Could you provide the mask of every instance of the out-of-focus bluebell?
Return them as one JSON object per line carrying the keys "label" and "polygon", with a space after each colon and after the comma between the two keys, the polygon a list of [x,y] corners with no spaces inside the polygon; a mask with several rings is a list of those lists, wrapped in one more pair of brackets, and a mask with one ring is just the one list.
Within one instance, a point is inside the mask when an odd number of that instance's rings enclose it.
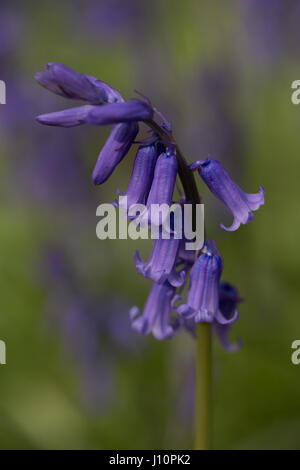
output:
{"label": "out-of-focus bluebell", "polygon": [[118,363],[126,354],[132,357],[139,349],[139,343],[130,326],[128,315],[129,308],[125,300],[118,298],[115,294],[96,297],[86,291],[82,282],[78,282],[75,272],[64,251],[56,246],[46,248],[43,257],[43,276],[48,300],[46,308],[49,326],[60,331],[62,342],[62,349],[66,358],[71,361],[79,376],[83,402],[89,410],[103,412],[113,401],[117,396],[117,392],[115,384]]}

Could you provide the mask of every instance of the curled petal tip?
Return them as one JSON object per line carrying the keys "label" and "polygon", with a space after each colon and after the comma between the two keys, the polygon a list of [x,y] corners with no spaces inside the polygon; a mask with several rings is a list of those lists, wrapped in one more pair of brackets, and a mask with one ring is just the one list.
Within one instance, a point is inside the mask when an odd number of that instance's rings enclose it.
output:
{"label": "curled petal tip", "polygon": [[225,225],[221,223],[220,226],[223,230],[233,232],[231,231],[236,231],[240,226],[241,222],[236,219],[235,219],[232,224],[231,226],[227,227],[223,226]]}
{"label": "curled petal tip", "polygon": [[129,312],[130,318],[132,320],[134,320],[140,313],[140,309],[137,307],[135,306],[131,308]]}
{"label": "curled petal tip", "polygon": [[238,318],[239,317],[239,313],[237,309],[236,309],[233,316],[232,317],[228,319],[224,317],[222,313],[219,310],[217,313],[215,317],[216,320],[219,324],[224,325],[230,325],[234,323]]}
{"label": "curled petal tip", "polygon": [[177,313],[183,317],[183,318],[187,319],[192,318],[195,314],[195,310],[188,305],[187,304],[183,304],[176,308]]}

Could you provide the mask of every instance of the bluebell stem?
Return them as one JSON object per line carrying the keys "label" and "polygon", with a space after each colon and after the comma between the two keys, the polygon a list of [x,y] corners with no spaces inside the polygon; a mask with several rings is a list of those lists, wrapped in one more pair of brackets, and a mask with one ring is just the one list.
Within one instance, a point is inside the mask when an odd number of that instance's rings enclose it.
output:
{"label": "bluebell stem", "polygon": [[265,194],[264,189],[261,185],[258,193],[252,194],[248,194],[242,191],[239,187],[230,177],[220,162],[215,159],[209,158],[209,159],[197,161],[190,165],[190,170],[198,170],[200,175],[214,195],[222,201],[231,212],[234,217],[234,221],[230,227],[225,227],[222,223],[221,226],[224,230],[231,231],[237,230],[240,226],[240,224],[246,224],[254,219],[252,212],[258,209],[264,202],[264,198]]}

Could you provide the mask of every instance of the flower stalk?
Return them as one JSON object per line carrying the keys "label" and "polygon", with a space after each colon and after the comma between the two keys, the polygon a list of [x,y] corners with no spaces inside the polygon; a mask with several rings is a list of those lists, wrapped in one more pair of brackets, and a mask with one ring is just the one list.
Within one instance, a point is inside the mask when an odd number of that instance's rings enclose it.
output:
{"label": "flower stalk", "polygon": [[196,324],[196,333],[197,337],[196,342],[196,378],[195,401],[195,450],[207,450],[211,449],[212,441],[212,356],[211,323],[201,322]]}
{"label": "flower stalk", "polygon": [[[207,450],[211,449],[212,437],[212,339],[211,324],[206,322],[196,323],[196,368],[195,397],[195,450]],[[159,135],[162,140],[168,140],[176,145],[176,155],[178,163],[178,172],[187,200],[194,205],[201,202],[193,174],[188,168],[186,160],[177,144],[176,144],[172,135],[160,126],[153,120],[149,120],[145,122]]]}

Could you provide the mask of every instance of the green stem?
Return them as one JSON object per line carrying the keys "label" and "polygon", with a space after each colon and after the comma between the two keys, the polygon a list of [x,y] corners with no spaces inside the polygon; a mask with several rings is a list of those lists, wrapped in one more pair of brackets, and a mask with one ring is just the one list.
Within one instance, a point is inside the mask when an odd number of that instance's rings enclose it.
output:
{"label": "green stem", "polygon": [[[212,363],[211,340],[211,324],[207,323],[198,323],[196,326],[197,331],[196,346],[196,381],[195,402],[196,406],[195,419],[195,448],[198,450],[206,450],[211,448],[211,426],[212,404]],[[176,155],[178,163],[178,172],[187,200],[191,202],[194,207],[201,201],[192,171],[189,171],[187,163],[172,134],[168,132],[153,120],[150,120],[145,123],[160,136],[161,140],[169,142],[176,145]]]}
{"label": "green stem", "polygon": [[197,336],[196,371],[196,394],[195,399],[196,403],[195,420],[195,450],[207,450],[211,448],[211,441],[212,431],[211,427],[212,421],[212,358],[211,323],[199,323],[196,325],[197,331]]}

